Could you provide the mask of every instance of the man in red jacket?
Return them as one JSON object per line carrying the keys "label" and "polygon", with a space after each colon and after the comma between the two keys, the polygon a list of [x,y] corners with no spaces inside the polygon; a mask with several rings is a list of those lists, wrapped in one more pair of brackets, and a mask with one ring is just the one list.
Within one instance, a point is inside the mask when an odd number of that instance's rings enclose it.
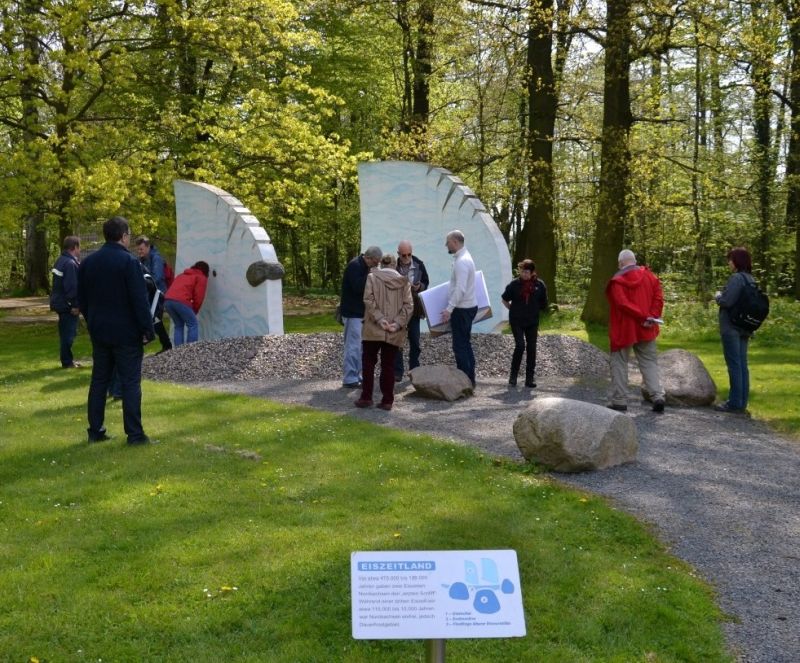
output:
{"label": "man in red jacket", "polygon": [[619,411],[627,411],[628,363],[631,346],[637,358],[645,389],[653,403],[653,411],[659,413],[664,412],[665,392],[661,385],[655,340],[658,335],[663,307],[663,296],[660,281],[648,268],[636,265],[636,258],[632,250],[624,249],[618,256],[619,271],[611,278],[606,287],[606,294],[610,307],[609,331],[611,355],[610,359],[612,392],[610,408]]}

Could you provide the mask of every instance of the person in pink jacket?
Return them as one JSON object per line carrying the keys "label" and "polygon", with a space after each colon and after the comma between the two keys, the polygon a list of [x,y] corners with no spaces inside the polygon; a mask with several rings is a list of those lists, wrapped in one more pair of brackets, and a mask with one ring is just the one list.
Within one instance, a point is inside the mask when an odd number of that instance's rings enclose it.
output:
{"label": "person in pink jacket", "polygon": [[[175,346],[198,341],[199,329],[197,315],[204,301],[208,282],[209,266],[205,261],[198,261],[175,278],[165,295],[165,309],[173,322],[174,332],[173,342]],[[184,337],[184,327],[186,332]]]}

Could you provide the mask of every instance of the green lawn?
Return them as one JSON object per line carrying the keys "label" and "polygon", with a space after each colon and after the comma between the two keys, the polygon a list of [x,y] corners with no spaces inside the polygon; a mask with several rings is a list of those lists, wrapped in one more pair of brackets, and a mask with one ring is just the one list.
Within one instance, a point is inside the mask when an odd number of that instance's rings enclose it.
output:
{"label": "green lawn", "polygon": [[[172,661],[359,662],[425,660],[421,641],[355,641],[351,638],[349,574],[350,552],[357,550],[515,549],[518,554],[528,636],[515,639],[449,641],[449,661],[728,661],[712,594],[685,564],[666,554],[645,527],[596,498],[564,489],[526,467],[487,458],[476,451],[332,414],[186,387],[146,382],[144,388],[145,429],[159,443],[130,449],[123,442],[119,404],[109,404],[108,427],[115,440],[90,446],[85,441],[85,403],[90,371],[58,369],[55,325],[13,325],[0,321],[0,561],[4,609],[0,610],[0,659],[10,661]],[[76,343],[77,356],[89,356],[84,330]]]}

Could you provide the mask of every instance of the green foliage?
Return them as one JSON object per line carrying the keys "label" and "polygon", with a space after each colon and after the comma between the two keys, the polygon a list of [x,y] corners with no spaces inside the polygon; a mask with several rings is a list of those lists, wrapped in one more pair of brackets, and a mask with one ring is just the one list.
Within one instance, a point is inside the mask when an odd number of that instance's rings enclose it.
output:
{"label": "green foliage", "polygon": [[[4,609],[0,614],[0,649],[9,660],[40,660],[357,661],[421,661],[423,644],[413,641],[353,641],[350,634],[349,564],[352,550],[516,549],[518,553],[528,636],[524,638],[450,641],[448,655],[460,661],[685,661],[728,661],[719,624],[723,617],[691,568],[667,555],[644,527],[594,497],[568,490],[515,464],[492,461],[473,450],[337,415],[174,385],[144,384],[144,414],[147,431],[160,442],[141,449],[122,444],[120,406],[109,404],[107,423],[116,440],[90,446],[85,443],[85,402],[89,373],[58,369],[55,326],[0,326],[0,418],[4,430],[0,455],[0,561],[4,570]],[[75,345],[79,356],[89,351],[84,332]]]}
{"label": "green foliage", "polygon": [[[5,2],[0,34],[4,57],[0,61],[0,232],[12,256],[24,256],[24,223],[38,212],[52,247],[64,233],[95,234],[104,218],[120,212],[163,245],[175,243],[173,180],[199,179],[224,188],[250,208],[266,228],[287,271],[287,282],[302,288],[337,286],[344,263],[361,249],[356,163],[373,158],[422,159],[451,169],[472,188],[491,212],[512,249],[526,220],[529,168],[525,153],[528,73],[525,68],[527,30],[538,5],[417,0],[409,1],[212,0],[115,3],[104,0]],[[693,0],[678,5],[633,3],[631,177],[624,241],[660,273],[682,274],[683,295],[713,291],[713,274],[731,245],[749,245],[770,288],[789,293],[794,281],[795,232],[785,218],[789,110],[787,85],[791,56],[787,19],[771,4],[706,3]],[[595,37],[605,32],[603,4],[557,3],[555,68],[559,112],[552,143],[558,268],[554,288],[565,303],[581,303],[586,297],[593,261],[603,95],[603,56]],[[409,128],[411,92],[407,87],[423,7],[434,11],[428,121]],[[20,284],[24,267],[12,274],[4,255],[0,263],[0,288]]]}

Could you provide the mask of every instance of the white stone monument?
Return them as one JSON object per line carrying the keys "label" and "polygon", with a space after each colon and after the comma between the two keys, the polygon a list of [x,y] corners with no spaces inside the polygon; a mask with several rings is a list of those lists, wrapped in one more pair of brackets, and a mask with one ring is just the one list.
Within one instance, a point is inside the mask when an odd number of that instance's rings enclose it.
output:
{"label": "white stone monument", "polygon": [[283,335],[282,280],[283,271],[269,236],[249,210],[237,199],[222,189],[206,184],[179,180],[174,182],[177,219],[177,249],[175,269],[176,275],[201,259],[210,265],[207,295],[199,315],[199,340],[214,340],[229,337]]}
{"label": "white stone monument", "polygon": [[473,331],[480,333],[493,332],[509,315],[501,301],[501,294],[512,277],[511,263],[507,244],[494,221],[474,193],[456,176],[446,169],[419,162],[386,161],[361,163],[358,167],[361,209],[362,250],[371,245],[380,246],[384,252],[395,253],[399,241],[406,239],[412,243],[414,254],[425,263],[432,287],[450,279],[452,259],[445,247],[445,237],[450,230],[459,229],[465,234],[466,246],[473,258],[477,269],[483,271],[493,314],[491,318],[473,325]]}

